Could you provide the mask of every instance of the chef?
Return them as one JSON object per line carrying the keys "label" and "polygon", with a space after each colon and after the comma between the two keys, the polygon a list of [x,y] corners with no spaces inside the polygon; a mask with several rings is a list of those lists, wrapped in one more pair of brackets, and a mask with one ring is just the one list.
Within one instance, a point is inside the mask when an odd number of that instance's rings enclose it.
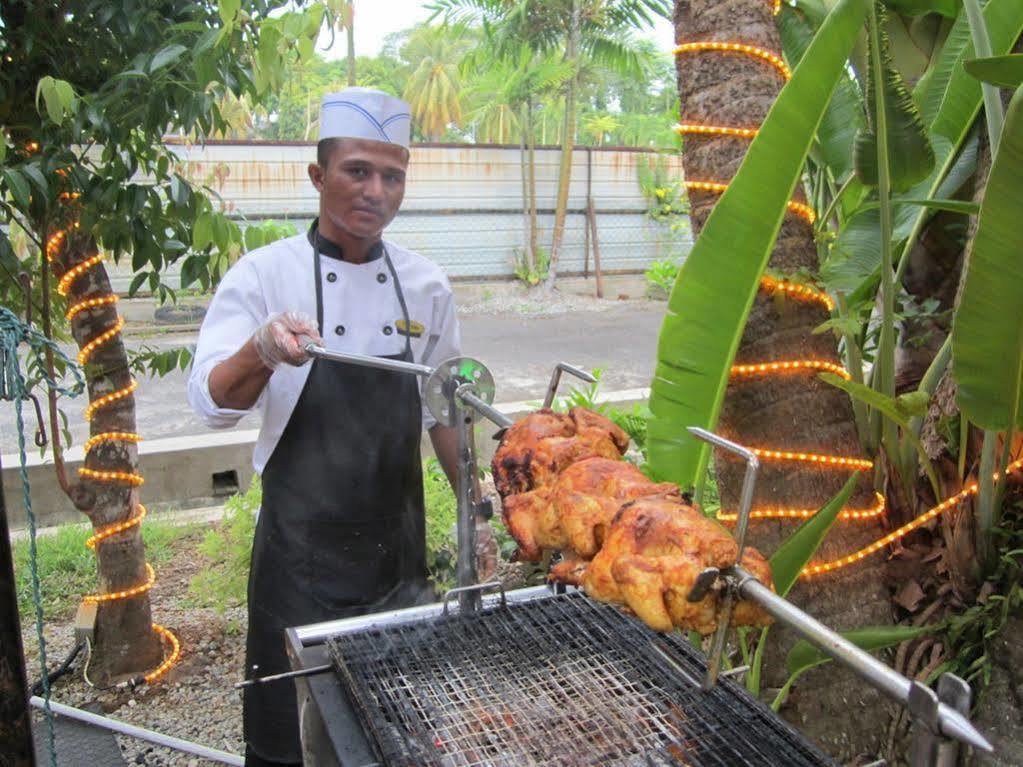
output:
{"label": "chef", "polygon": [[[283,632],[286,627],[414,605],[434,597],[427,581],[420,434],[425,427],[449,480],[454,480],[457,454],[456,430],[437,424],[423,407],[418,376],[309,359],[302,347],[310,338],[334,350],[434,366],[459,353],[459,330],[451,288],[442,271],[432,261],[381,238],[403,201],[409,157],[410,117],[408,104],[377,90],[351,88],[323,97],[316,161],[308,166],[308,176],[319,194],[319,216],[307,232],[250,252],[227,272],[212,301],[201,328],[188,393],[191,405],[212,428],[228,428],[257,408],[263,419],[254,452],[254,467],[262,477],[262,503],[256,528],[248,590],[249,618],[246,667],[249,677],[288,671]],[[293,683],[281,682],[247,688],[243,703],[247,765],[298,764],[302,760]],[[493,538],[484,521],[478,523],[482,551],[493,552]]]}

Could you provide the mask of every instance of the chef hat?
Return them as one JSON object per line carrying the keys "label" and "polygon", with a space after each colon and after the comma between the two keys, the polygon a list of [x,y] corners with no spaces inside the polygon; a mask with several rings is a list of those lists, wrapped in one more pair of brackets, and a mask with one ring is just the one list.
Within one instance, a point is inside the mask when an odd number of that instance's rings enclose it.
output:
{"label": "chef hat", "polygon": [[342,91],[325,95],[322,100],[320,116],[320,140],[332,138],[358,138],[396,144],[409,148],[411,121],[409,104],[378,90],[352,86]]}

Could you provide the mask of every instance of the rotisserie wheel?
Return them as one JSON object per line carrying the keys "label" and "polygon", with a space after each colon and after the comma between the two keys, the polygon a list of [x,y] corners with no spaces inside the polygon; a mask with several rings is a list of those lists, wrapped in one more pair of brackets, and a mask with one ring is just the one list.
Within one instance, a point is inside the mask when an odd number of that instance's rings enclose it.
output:
{"label": "rotisserie wheel", "polygon": [[[603,545],[582,576],[582,584],[589,596],[600,601],[626,605],[646,624],[658,631],[669,631],[676,627],[709,635],[717,628],[718,594],[712,591],[701,602],[691,603],[687,598],[698,575],[708,567],[726,567],[734,563],[738,552],[737,544],[725,528],[680,501],[662,498],[643,498],[624,505],[612,521]],[[758,551],[746,549],[741,563],[764,584],[771,586],[770,568]],[[738,603],[733,618],[734,625],[767,625],[769,618],[754,605]]]}
{"label": "rotisserie wheel", "polygon": [[583,408],[574,408],[567,414],[559,414],[549,410],[540,410],[520,420],[508,429],[495,454],[492,465],[495,484],[502,498],[515,494],[523,493],[552,484],[560,472],[579,460],[597,456],[617,459],[624,455],[629,443],[628,435],[619,427],[604,417]]}
{"label": "rotisserie wheel", "polygon": [[594,457],[578,461],[562,471],[552,485],[504,498],[503,516],[509,531],[519,545],[521,559],[538,562],[544,549],[571,552],[583,559],[591,559],[597,552],[606,534],[606,528],[624,502],[647,496],[679,497],[678,487],[670,483],[654,483],[633,465],[625,461]]}

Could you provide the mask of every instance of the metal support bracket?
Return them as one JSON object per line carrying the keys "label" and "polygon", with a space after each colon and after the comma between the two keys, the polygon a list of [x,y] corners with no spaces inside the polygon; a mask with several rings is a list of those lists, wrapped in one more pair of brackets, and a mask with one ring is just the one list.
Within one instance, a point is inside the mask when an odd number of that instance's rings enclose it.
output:
{"label": "metal support bracket", "polygon": [[597,383],[597,379],[593,375],[582,369],[564,362],[559,362],[553,371],[547,391],[543,406],[545,409],[549,409],[553,405],[561,379],[563,373],[568,373],[588,383]]}

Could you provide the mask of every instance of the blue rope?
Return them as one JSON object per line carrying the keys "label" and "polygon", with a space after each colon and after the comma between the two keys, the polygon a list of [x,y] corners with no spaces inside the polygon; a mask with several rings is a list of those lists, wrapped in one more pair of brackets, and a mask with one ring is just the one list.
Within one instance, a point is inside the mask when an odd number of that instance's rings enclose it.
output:
{"label": "blue rope", "polygon": [[[50,706],[51,697],[43,622],[41,586],[37,562],[37,526],[32,506],[27,466],[27,454],[22,404],[30,395],[19,365],[18,348],[22,343],[26,343],[43,380],[58,393],[71,397],[78,396],[84,389],[85,383],[80,369],[60,351],[56,344],[31,327],[24,324],[7,308],[0,306],[0,397],[14,400],[15,407],[23,500],[29,527],[29,557],[36,632],[38,641],[45,714],[51,767],[57,767],[57,763],[53,713]],[[75,380],[71,387],[62,387],[48,375],[44,357],[47,350],[63,361]],[[52,435],[55,440],[61,435]]]}

